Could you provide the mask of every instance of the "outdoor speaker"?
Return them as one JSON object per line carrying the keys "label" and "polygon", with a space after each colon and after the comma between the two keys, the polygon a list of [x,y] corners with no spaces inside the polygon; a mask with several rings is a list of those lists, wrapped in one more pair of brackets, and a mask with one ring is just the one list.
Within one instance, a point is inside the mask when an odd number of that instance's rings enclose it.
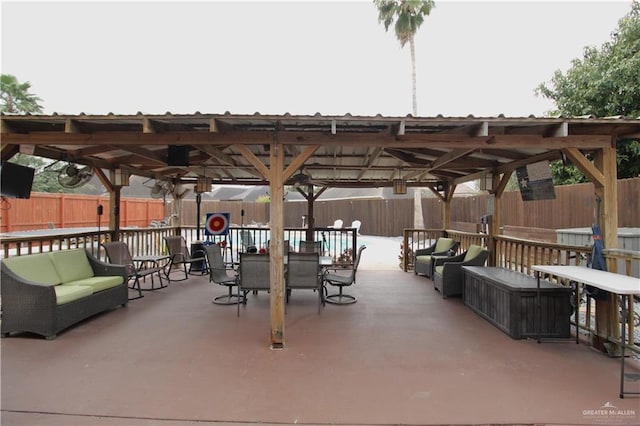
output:
{"label": "outdoor speaker", "polygon": [[168,153],[167,166],[189,166],[189,146],[168,146]]}

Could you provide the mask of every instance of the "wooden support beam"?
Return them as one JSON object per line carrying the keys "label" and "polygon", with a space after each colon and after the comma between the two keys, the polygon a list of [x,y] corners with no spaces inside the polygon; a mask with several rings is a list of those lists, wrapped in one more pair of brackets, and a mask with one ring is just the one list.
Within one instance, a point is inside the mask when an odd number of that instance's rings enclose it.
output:
{"label": "wooden support beam", "polygon": [[[610,135],[571,135],[564,137],[546,137],[539,135],[497,135],[474,137],[466,135],[436,134],[416,134],[412,133],[404,135],[372,133],[349,133],[343,132],[338,135],[327,132],[296,132],[290,131],[279,134],[279,143],[283,145],[321,145],[326,147],[363,146],[407,149],[412,148],[441,149],[462,148],[485,149],[507,149],[535,147],[542,150],[558,150],[570,147],[585,149],[598,149],[610,145]],[[238,131],[228,132],[202,132],[170,131],[159,133],[127,132],[100,132],[87,134],[56,132],[2,133],[3,143],[49,145],[58,144],[70,146],[103,144],[128,145],[268,145],[273,141],[273,132]]]}
{"label": "wooden support beam", "polygon": [[405,135],[406,123],[406,121],[405,120],[401,120],[398,127],[397,135],[401,136]]}
{"label": "wooden support beam", "polygon": [[444,196],[443,211],[443,227],[445,230],[451,228],[451,207],[453,196],[456,186],[455,184],[450,184],[445,190]]}
{"label": "wooden support beam", "polygon": [[270,279],[270,312],[271,334],[271,349],[282,349],[285,344],[285,326],[284,322],[285,308],[284,246],[284,148],[276,141],[270,146],[270,168],[269,172],[270,190]]}
{"label": "wooden support beam", "polygon": [[605,177],[603,173],[576,148],[566,148],[561,151],[574,163],[578,169],[584,173],[587,178],[597,186],[605,186]]}
{"label": "wooden support beam", "polygon": [[528,158],[508,163],[495,169],[495,174],[500,174],[514,171],[518,168],[530,164],[542,161],[549,160],[554,160],[560,158],[560,153],[557,151],[551,151],[540,154],[528,157]]}
{"label": "wooden support beam", "polygon": [[550,132],[549,136],[558,137],[565,137],[569,136],[568,124],[567,122],[563,122],[556,125],[553,125]]}
{"label": "wooden support beam", "polygon": [[217,133],[219,130],[219,128],[217,120],[215,118],[211,118],[209,121],[210,132]]}
{"label": "wooden support beam", "polygon": [[0,145],[0,153],[1,159],[3,162],[8,160],[12,158],[13,156],[19,152],[19,145],[9,144],[4,144],[4,143]]}
{"label": "wooden support beam", "polygon": [[76,120],[70,119],[66,119],[65,122],[65,133],[81,133],[81,132],[77,124]]}
{"label": "wooden support beam", "polygon": [[481,123],[473,129],[471,136],[476,137],[484,137],[489,136],[489,126],[488,122],[484,121]]}
{"label": "wooden support beam", "polygon": [[270,171],[246,146],[242,145],[236,145],[235,147],[243,156],[246,160],[256,168],[261,175],[267,179],[271,178],[270,177]]}
{"label": "wooden support beam", "polygon": [[100,168],[95,167],[94,170],[95,173],[98,178],[107,191],[111,193],[115,190],[115,185],[112,184],[113,179],[114,175],[114,171],[112,170],[110,171],[111,175],[111,179],[108,178]]}
{"label": "wooden support beam", "polygon": [[[604,177],[603,182],[594,182],[596,203],[600,200],[599,212],[595,209],[596,219],[601,228],[603,245],[608,249],[615,249],[618,245],[617,179],[616,149],[613,142],[610,147],[597,151],[594,156],[594,164]],[[593,341],[593,346],[602,351],[616,353],[616,349],[611,347],[610,340],[618,340],[620,336],[618,305],[615,295],[611,294],[608,300],[596,300],[596,331]],[[612,259],[607,260],[607,269],[612,272],[617,272],[617,263]]]}
{"label": "wooden support beam", "polygon": [[291,177],[306,161],[308,159],[321,147],[317,145],[315,146],[309,146],[305,148],[303,152],[294,159],[284,171],[283,181],[285,181]]}
{"label": "wooden support beam", "polygon": [[143,133],[157,133],[156,127],[154,121],[150,119],[145,117],[144,119],[143,117],[143,123],[142,127],[143,129]]}
{"label": "wooden support beam", "polygon": [[455,149],[443,155],[433,162],[430,167],[431,170],[436,169],[442,167],[447,164],[474,151],[474,149]]}

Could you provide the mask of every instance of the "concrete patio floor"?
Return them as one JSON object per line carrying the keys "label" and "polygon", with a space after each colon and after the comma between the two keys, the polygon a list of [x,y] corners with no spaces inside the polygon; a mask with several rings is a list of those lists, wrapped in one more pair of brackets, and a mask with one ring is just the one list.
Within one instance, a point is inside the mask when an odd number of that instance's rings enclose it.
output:
{"label": "concrete patio floor", "polygon": [[[282,350],[269,350],[269,295],[252,296],[237,318],[235,306],[213,305],[210,299],[227,291],[198,276],[146,294],[143,299],[130,302],[128,308],[112,310],[68,329],[51,342],[29,334],[2,339],[2,425],[109,425],[296,424],[382,425],[403,424],[640,424],[640,397],[618,398],[620,361],[593,351],[587,344],[549,343],[512,339],[464,306],[458,298],[442,299],[429,279],[400,271],[397,265],[398,248],[390,248],[365,250],[357,284],[348,290],[359,299],[351,306],[328,305],[317,315],[315,294],[309,291],[294,291],[287,312],[285,330],[286,347]],[[627,390],[640,390],[640,382],[627,382]]]}

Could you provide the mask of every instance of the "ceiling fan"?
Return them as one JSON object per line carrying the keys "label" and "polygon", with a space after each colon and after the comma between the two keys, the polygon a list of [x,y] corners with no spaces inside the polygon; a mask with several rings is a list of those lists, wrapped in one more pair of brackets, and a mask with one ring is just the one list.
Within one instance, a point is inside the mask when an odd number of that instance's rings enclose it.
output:
{"label": "ceiling fan", "polygon": [[150,194],[152,198],[157,198],[155,199],[164,198],[168,192],[168,188],[167,188],[166,184],[159,181],[156,181],[156,182],[151,189]]}
{"label": "ceiling fan", "polygon": [[290,177],[286,182],[287,185],[291,185],[296,189],[305,187],[310,184],[318,186],[324,186],[327,184],[321,181],[315,180],[309,175],[300,171],[300,172]]}
{"label": "ceiling fan", "polygon": [[77,188],[82,186],[89,182],[94,177],[94,169],[90,166],[78,167],[77,165],[69,163],[58,172],[58,181],[60,185],[66,188]]}

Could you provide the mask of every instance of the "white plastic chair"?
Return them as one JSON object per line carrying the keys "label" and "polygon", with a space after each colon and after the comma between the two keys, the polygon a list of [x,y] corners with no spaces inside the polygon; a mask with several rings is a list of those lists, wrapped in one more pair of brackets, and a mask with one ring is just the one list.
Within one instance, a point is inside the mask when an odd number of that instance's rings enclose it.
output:
{"label": "white plastic chair", "polygon": [[327,227],[330,228],[335,228],[339,229],[343,227],[343,220],[339,219],[335,220],[333,225]]}

